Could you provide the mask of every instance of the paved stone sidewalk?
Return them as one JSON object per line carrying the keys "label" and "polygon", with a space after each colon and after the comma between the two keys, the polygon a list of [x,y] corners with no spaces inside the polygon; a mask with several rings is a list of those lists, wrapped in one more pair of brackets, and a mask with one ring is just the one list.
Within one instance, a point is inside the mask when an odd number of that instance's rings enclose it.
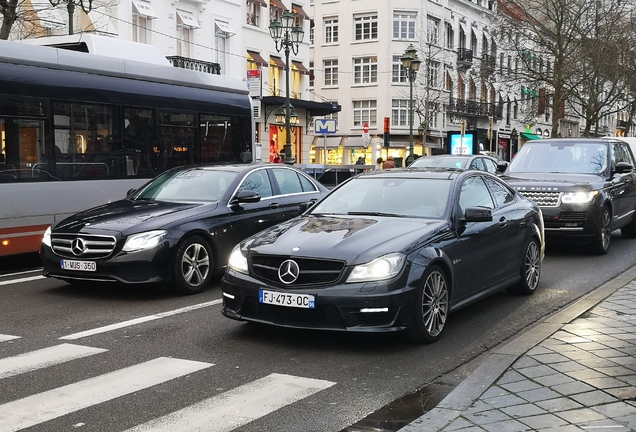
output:
{"label": "paved stone sidewalk", "polygon": [[[443,431],[464,432],[483,431],[504,432],[508,431],[619,432],[636,431],[636,281],[630,280],[620,288],[609,288],[613,293],[587,311],[584,301],[578,308],[575,304],[562,317],[546,321],[522,338],[494,351],[461,385],[434,409],[398,432],[424,432]],[[595,304],[594,296],[588,296],[589,305]]]}

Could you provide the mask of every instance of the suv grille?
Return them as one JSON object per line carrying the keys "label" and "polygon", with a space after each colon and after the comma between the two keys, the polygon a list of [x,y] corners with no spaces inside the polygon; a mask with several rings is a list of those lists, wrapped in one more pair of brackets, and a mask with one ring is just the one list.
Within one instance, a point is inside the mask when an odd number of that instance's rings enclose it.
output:
{"label": "suv grille", "polygon": [[114,250],[116,243],[116,239],[110,236],[75,234],[53,234],[51,237],[52,250],[58,255],[69,258],[82,258],[95,259],[104,258],[110,255]]}
{"label": "suv grille", "polygon": [[[254,255],[251,261],[253,275],[257,277],[283,287],[296,287],[302,285],[310,286],[320,284],[330,284],[336,282],[339,278],[346,264],[342,261],[301,258],[294,258],[287,256]],[[288,259],[292,259],[298,264],[299,270],[298,278],[292,283],[287,285],[282,283],[278,276],[278,270],[282,263]]]}
{"label": "suv grille", "polygon": [[520,192],[523,196],[537,203],[537,205],[545,207],[557,207],[559,204],[560,192],[538,192],[524,191]]}

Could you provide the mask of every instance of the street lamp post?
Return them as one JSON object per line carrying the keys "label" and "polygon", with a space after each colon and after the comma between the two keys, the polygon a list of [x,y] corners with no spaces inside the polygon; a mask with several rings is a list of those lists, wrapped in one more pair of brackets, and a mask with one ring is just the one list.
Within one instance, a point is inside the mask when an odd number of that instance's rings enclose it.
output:
{"label": "street lamp post", "polygon": [[84,0],[49,0],[50,4],[56,8],[61,2],[67,3],[67,8],[69,19],[69,35],[73,35],[73,21],[74,11],[76,6],[80,6],[87,15],[92,9],[92,4],[93,0],[86,0],[87,4],[86,6]]}
{"label": "street lamp post", "polygon": [[517,149],[517,144],[518,144],[517,140],[519,136],[519,134],[515,127],[513,128],[510,135],[511,139],[510,146],[510,159],[508,160],[512,161],[512,159]]}
{"label": "street lamp post", "polygon": [[295,17],[290,11],[285,11],[282,15],[280,21],[275,20],[271,22],[269,29],[271,37],[275,40],[276,51],[281,52],[284,48],[285,56],[286,86],[286,100],[283,112],[282,109],[276,114],[277,118],[284,116],[284,120],[286,132],[286,137],[284,150],[285,158],[284,163],[295,163],[292,157],[291,134],[291,130],[292,116],[297,121],[297,116],[290,102],[290,79],[289,56],[291,50],[296,56],[304,37],[304,32],[302,28],[298,26],[294,26]]}
{"label": "street lamp post", "polygon": [[413,116],[414,112],[413,103],[413,82],[415,81],[421,62],[422,61],[418,58],[416,49],[411,43],[405,51],[404,55],[400,58],[403,66],[406,70],[408,75],[410,93],[409,100],[409,155],[406,160],[406,165],[410,164],[414,159],[414,147],[413,124]]}

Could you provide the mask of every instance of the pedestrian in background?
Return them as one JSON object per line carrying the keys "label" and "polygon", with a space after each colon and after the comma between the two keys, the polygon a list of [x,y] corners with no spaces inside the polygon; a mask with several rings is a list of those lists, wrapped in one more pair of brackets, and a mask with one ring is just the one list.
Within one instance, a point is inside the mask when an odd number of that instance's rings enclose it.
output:
{"label": "pedestrian in background", "polygon": [[382,163],[382,169],[387,169],[396,168],[396,164],[395,164],[393,156],[389,155],[387,158],[387,160]]}

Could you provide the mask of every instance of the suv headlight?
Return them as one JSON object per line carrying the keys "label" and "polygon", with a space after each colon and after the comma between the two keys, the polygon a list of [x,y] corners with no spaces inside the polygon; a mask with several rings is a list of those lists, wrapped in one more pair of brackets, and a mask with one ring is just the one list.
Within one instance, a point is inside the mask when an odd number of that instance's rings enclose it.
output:
{"label": "suv headlight", "polygon": [[123,247],[123,251],[130,252],[138,251],[152,248],[158,245],[167,235],[167,231],[163,230],[156,230],[132,235],[128,237]]}
{"label": "suv headlight", "polygon": [[568,192],[564,193],[560,201],[565,204],[584,204],[591,203],[598,194],[598,191],[577,191],[573,192]]}
{"label": "suv headlight", "polygon": [[241,249],[240,244],[237,244],[233,249],[229,258],[228,266],[235,271],[247,274],[248,272],[248,264],[246,256],[243,253]]}
{"label": "suv headlight", "polygon": [[397,275],[401,270],[405,261],[405,256],[400,253],[394,253],[379,257],[367,263],[358,265],[354,267],[346,282],[348,283],[376,281],[389,279]]}

